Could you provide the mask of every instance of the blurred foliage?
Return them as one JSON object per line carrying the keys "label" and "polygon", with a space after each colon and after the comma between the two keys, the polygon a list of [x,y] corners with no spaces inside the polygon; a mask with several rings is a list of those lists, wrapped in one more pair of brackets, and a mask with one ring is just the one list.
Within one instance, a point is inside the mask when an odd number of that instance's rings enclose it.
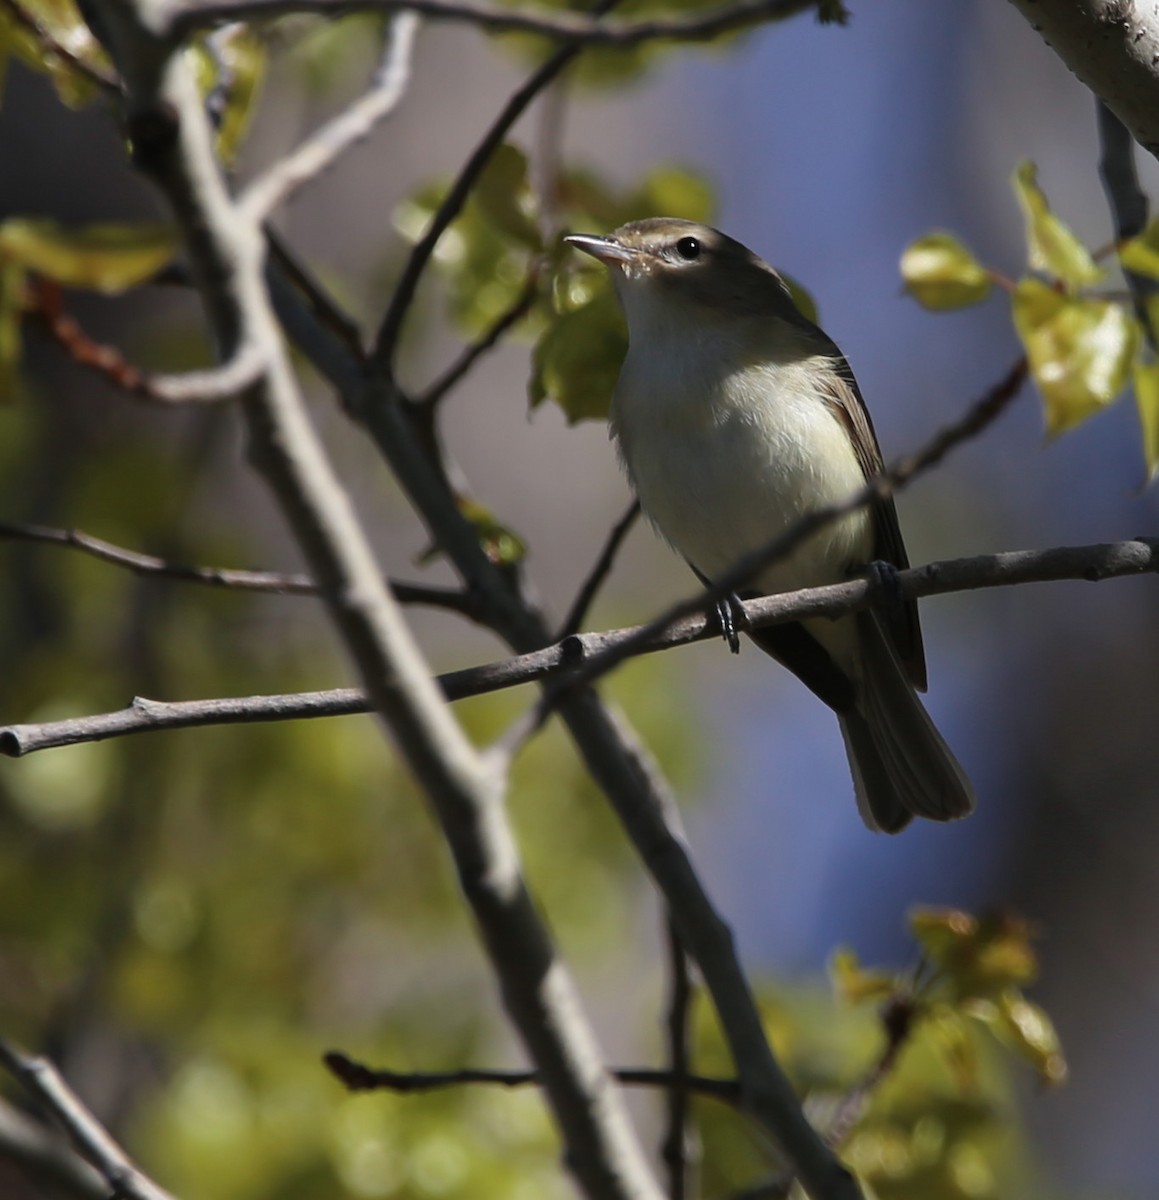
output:
{"label": "blurred foliage", "polygon": [[[1026,924],[1008,916],[975,917],[959,911],[917,910],[910,923],[923,957],[916,971],[865,970],[850,950],[837,951],[832,961],[833,999],[817,988],[769,989],[761,1003],[767,1030],[795,1085],[807,1095],[812,1118],[837,1138],[843,1156],[877,1200],[975,1200],[1032,1194],[1033,1172],[1014,1117],[1015,1095],[1003,1045],[1033,1064],[1043,1082],[1060,1083],[1066,1070],[1048,1019],[1020,993],[1037,971]],[[722,1104],[702,1099],[696,1104],[703,1141],[704,1195],[730,1195],[763,1179],[775,1179],[784,1169],[753,1130]],[[704,1007],[698,1024],[697,1071],[729,1075],[729,1057],[711,1011]],[[1007,1014],[1026,1037],[1012,1036],[1000,1012]]]}
{"label": "blurred foliage", "polygon": [[62,102],[74,108],[88,104],[100,96],[102,88],[78,63],[103,77],[111,79],[110,64],[101,46],[81,18],[74,0],[7,0],[0,7],[0,88],[1,92],[9,60],[14,58],[33,70],[47,75]]}
{"label": "blurred foliage", "polygon": [[[1015,282],[982,264],[951,234],[936,232],[917,240],[904,251],[899,265],[906,288],[924,307],[937,311],[964,307],[984,300],[997,284],[1011,296],[1012,320],[1026,352],[1031,374],[1043,398],[1046,435],[1052,437],[1076,427],[1113,402],[1129,383],[1133,384],[1142,432],[1142,448],[1148,481],[1159,471],[1159,377],[1153,345],[1147,339],[1130,297],[1122,292],[1099,294],[1089,290],[1106,279],[1107,271],[1051,208],[1032,163],[1024,162],[1014,171],[1013,187],[1025,220],[1029,274]],[[1159,280],[1159,222],[1153,221],[1142,234],[1115,247],[1122,267]],[[1147,301],[1147,317],[1152,331],[1159,331],[1159,298]]]}

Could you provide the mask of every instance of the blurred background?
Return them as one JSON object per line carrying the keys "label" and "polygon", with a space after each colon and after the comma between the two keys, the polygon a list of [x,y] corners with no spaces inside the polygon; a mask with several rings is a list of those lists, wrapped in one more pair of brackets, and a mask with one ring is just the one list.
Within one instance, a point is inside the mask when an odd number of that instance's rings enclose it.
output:
{"label": "blurred background", "polygon": [[[546,1125],[533,1097],[346,1098],[315,1061],[332,1044],[411,1070],[519,1060],[497,1028],[495,1001],[422,806],[366,719],[297,726],[189,731],[47,753],[0,765],[0,1010],[10,1033],[53,1054],[93,1105],[175,1192],[209,1197],[561,1195]],[[859,823],[833,717],[767,659],[708,643],[630,666],[609,686],[680,791],[694,852],[752,970],[791,1008],[829,1013],[818,989],[834,946],[851,946],[864,961],[902,967],[915,957],[905,918],[914,904],[1015,909],[1035,924],[1043,973],[1032,994],[1055,1019],[1071,1066],[1068,1085],[1043,1093],[1023,1068],[995,1083],[1002,1120],[1028,1129],[992,1178],[961,1172],[939,1192],[906,1178],[882,1195],[1146,1197],[1159,1187],[1150,1108],[1159,1076],[1156,829],[1155,681],[1159,674],[1152,580],[1050,584],[925,601],[930,711],[975,781],[980,809],[967,823],[875,837]],[[805,284],[857,373],[887,459],[918,447],[1001,377],[1020,352],[1004,302],[933,316],[902,294],[897,259],[908,242],[933,228],[954,231],[985,263],[1014,276],[1024,268],[1024,230],[1008,177],[1028,157],[1059,214],[1093,248],[1111,240],[1091,97],[1008,4],[856,3],[846,29],[799,19],[711,49],[678,48],[616,90],[573,88],[517,130],[526,149],[562,138],[562,154],[627,188],[642,168],[677,162],[704,175],[717,195],[715,223]],[[337,686],[350,676],[313,601],[218,594],[129,576],[61,550],[0,542],[0,718],[18,722],[120,707],[134,694],[172,698]],[[278,515],[248,471],[238,424],[228,411],[163,413],[118,394],[30,330],[23,393],[0,412],[0,518],[80,529],[176,560],[288,569],[298,567]],[[1047,446],[1038,397],[1028,388],[1001,421],[907,491],[898,506],[912,561],[1128,538],[1154,531],[1159,499],[1145,488],[1138,423],[1130,397]],[[462,27],[422,32],[411,91],[397,116],[281,214],[282,233],[371,329],[405,249],[390,215],[419,186],[453,172],[526,70],[526,55]],[[520,762],[512,803],[536,888],[580,978],[612,1057],[635,1061],[657,1054],[662,951],[655,902],[557,730]],[[446,445],[480,499],[530,546],[527,570],[550,612],[562,615],[629,496],[601,423],[570,426],[552,405],[527,412],[528,343],[513,340],[445,402]],[[157,216],[155,199],[124,163],[117,127],[99,107],[66,110],[45,78],[13,64],[0,113],[0,218],[33,212],[73,223]],[[279,156],[360,85],[371,65],[364,37],[306,32],[268,78],[241,175]],[[417,566],[425,536],[372,450],[318,388],[314,410],[393,577],[447,581],[442,565]],[[172,288],[115,301],[69,296],[69,309],[90,333],[152,367],[199,361],[196,310]],[[643,526],[634,530],[588,623],[596,629],[643,620],[692,588],[683,566]],[[435,376],[459,346],[437,288],[425,290],[408,335],[404,382],[417,386]],[[502,646],[457,618],[419,611],[414,623],[438,671],[502,656]],[[509,695],[459,708],[477,738],[495,737],[529,697]],[[1140,154],[1144,186],[1154,194],[1159,172]],[[0,1163],[0,1191],[28,1193]]]}

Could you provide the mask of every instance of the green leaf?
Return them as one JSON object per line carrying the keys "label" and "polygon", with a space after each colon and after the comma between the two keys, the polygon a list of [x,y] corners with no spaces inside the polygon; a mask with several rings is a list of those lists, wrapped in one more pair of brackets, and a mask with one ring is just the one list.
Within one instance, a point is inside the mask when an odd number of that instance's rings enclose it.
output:
{"label": "green leaf", "polygon": [[1051,1020],[1045,1011],[1025,998],[1017,989],[1008,989],[992,999],[972,1005],[968,1014],[988,1027],[1001,1040],[1035,1068],[1042,1083],[1049,1086],[1058,1086],[1065,1082],[1068,1070],[1057,1033]]}
{"label": "green leaf", "polygon": [[1148,484],[1152,481],[1159,470],[1159,362],[1153,359],[1145,362],[1141,356],[1137,356],[1133,365],[1133,384],[1142,433],[1143,448]]}
{"label": "green leaf", "polygon": [[0,260],[0,404],[14,399],[22,350],[22,331],[23,301],[25,270],[18,264]]}
{"label": "green leaf", "polygon": [[91,289],[113,294],[125,291],[147,280],[174,257],[178,244],[174,233],[165,226],[142,224],[100,224],[70,228],[49,219],[35,218],[12,218],[0,225],[0,259],[16,263],[64,286]]}
{"label": "green leaf", "polygon": [[914,241],[903,253],[900,267],[907,291],[923,306],[932,310],[951,310],[977,303],[986,298],[992,288],[989,274],[962,243],[948,233],[936,232]]}
{"label": "green leaf", "polygon": [[[99,87],[76,67],[69,57],[46,51],[40,39],[4,5],[0,5],[0,84],[6,59],[10,56],[17,58],[31,69],[47,75],[62,102],[73,109],[89,103],[101,94]],[[112,74],[109,62],[102,48],[82,19],[74,0],[19,0],[22,11],[35,23],[49,42],[64,49],[75,59],[100,72]]]}
{"label": "green leaf", "polygon": [[1089,251],[1067,226],[1051,211],[1048,201],[1036,181],[1036,166],[1027,160],[1018,166],[1013,177],[1013,185],[1026,221],[1029,266],[1033,269],[1044,272],[1060,280],[1068,289],[1073,290],[1098,282],[1106,274],[1094,261]]}
{"label": "green leaf", "polygon": [[535,346],[529,392],[532,408],[536,407],[546,399],[554,400],[563,410],[570,424],[585,419],[605,419],[608,413],[615,385],[627,348],[627,334],[622,315],[607,282],[589,302],[558,317],[545,331]]}
{"label": "green leaf", "polygon": [[950,986],[951,996],[958,1002],[981,996],[988,996],[1004,989],[1029,983],[1037,976],[1037,960],[1031,945],[1030,927],[1019,918],[1001,912],[978,917],[959,910],[918,909],[910,915],[911,929],[928,957],[940,970]]}
{"label": "green leaf", "polygon": [[1061,293],[1029,276],[1018,283],[1013,300],[1013,319],[1029,359],[1031,371],[1044,399],[1047,433],[1052,437],[1077,425],[1110,403],[1124,387],[1139,343],[1138,324],[1122,305],[1095,299],[1077,299]]}
{"label": "green leaf", "polygon": [[1142,233],[1119,246],[1119,259],[1124,268],[1154,279],[1159,279],[1159,218],[1153,218]]}
{"label": "green leaf", "polygon": [[829,971],[835,994],[845,1004],[858,1004],[870,1001],[880,1002],[892,996],[896,990],[896,980],[886,972],[865,970],[860,964],[855,953],[851,949],[837,949],[830,960]]}

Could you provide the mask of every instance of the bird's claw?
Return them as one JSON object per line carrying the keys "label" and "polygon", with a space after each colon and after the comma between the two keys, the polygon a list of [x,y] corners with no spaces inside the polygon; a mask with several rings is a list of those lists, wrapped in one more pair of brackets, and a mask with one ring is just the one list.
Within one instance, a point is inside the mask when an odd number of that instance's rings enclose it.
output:
{"label": "bird's claw", "polygon": [[740,654],[740,632],[748,628],[749,622],[739,597],[734,591],[716,603],[715,610],[720,626],[721,632],[732,653]]}
{"label": "bird's claw", "polygon": [[904,602],[900,581],[899,570],[894,564],[884,560],[874,560],[868,564],[865,574],[870,584],[874,602],[888,610],[900,609]]}

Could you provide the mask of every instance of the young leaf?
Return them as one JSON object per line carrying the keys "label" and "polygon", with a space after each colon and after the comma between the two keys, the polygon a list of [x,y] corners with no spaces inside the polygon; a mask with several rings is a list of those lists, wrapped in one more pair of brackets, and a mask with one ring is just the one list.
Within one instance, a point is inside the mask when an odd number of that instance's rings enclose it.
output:
{"label": "young leaf", "polygon": [[16,263],[64,286],[91,289],[113,294],[125,291],[147,280],[172,259],[177,249],[177,237],[168,227],[146,224],[101,224],[69,228],[49,219],[35,218],[12,218],[0,224],[0,259]]}
{"label": "young leaf", "polygon": [[1033,269],[1044,272],[1060,280],[1070,291],[1098,282],[1105,274],[1094,261],[1089,251],[1067,226],[1051,211],[1048,201],[1037,183],[1035,164],[1025,160],[1014,172],[1013,185],[1026,221],[1029,266]]}
{"label": "young leaf", "polygon": [[995,1032],[1034,1066],[1042,1083],[1051,1086],[1058,1086],[1065,1082],[1068,1070],[1057,1033],[1049,1016],[1038,1006],[1029,1001],[1019,991],[1011,990],[999,996],[996,1007]]}
{"label": "young leaf", "polygon": [[532,408],[549,398],[560,404],[570,424],[585,419],[602,419],[607,416],[616,380],[627,349],[627,336],[622,316],[609,287],[605,285],[588,303],[557,318],[544,332],[534,349],[532,376],[528,387]]}
{"label": "young leaf", "polygon": [[1121,305],[1097,299],[1078,299],[1062,294],[1032,277],[1019,282],[1013,300],[1014,323],[1026,349],[1033,377],[1043,396],[1048,436],[1053,436],[1074,427],[1111,402],[1124,387],[1140,340],[1137,322]]}
{"label": "young leaf", "polygon": [[884,1001],[896,991],[896,983],[893,977],[886,972],[865,970],[860,964],[855,953],[847,949],[838,949],[832,957],[829,966],[829,971],[835,993],[842,1002],[853,1005],[869,1001]]}
{"label": "young leaf", "polygon": [[915,936],[931,961],[942,971],[957,1002],[993,995],[1012,986],[1021,986],[1033,980],[1037,973],[1037,961],[1030,942],[1030,929],[1023,920],[1001,913],[977,917],[959,910],[920,909],[910,915],[910,924]]}
{"label": "young leaf", "polygon": [[1159,218],[1153,218],[1142,233],[1122,244],[1119,249],[1120,262],[1124,268],[1155,279],[1159,279]]}
{"label": "young leaf", "polygon": [[1142,356],[1137,356],[1133,365],[1133,384],[1142,432],[1143,449],[1148,483],[1152,481],[1159,470],[1159,361],[1154,360],[1144,361]]}
{"label": "young leaf", "polygon": [[924,307],[933,310],[950,310],[981,302],[989,293],[992,284],[989,274],[962,243],[948,233],[936,232],[914,241],[903,253],[900,267],[907,291]]}

